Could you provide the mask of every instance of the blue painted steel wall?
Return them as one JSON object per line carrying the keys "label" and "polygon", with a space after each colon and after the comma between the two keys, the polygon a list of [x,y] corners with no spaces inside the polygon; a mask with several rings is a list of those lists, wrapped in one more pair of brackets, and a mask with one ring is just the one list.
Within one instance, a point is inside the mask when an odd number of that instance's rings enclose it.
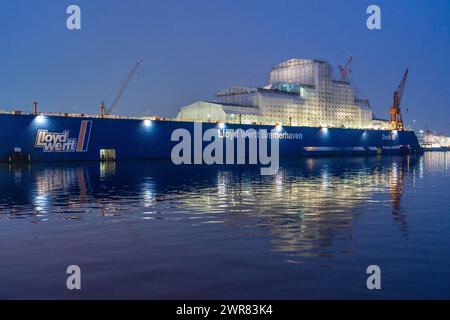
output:
{"label": "blue painted steel wall", "polygon": [[[117,160],[160,159],[166,159],[170,158],[172,148],[179,142],[171,142],[172,131],[181,128],[185,128],[194,136],[194,123],[190,122],[158,121],[151,121],[151,126],[146,126],[143,120],[103,119],[95,118],[44,116],[40,118],[30,115],[20,115],[0,114],[0,161],[8,161],[8,157],[12,154],[15,148],[20,148],[23,153],[31,156],[32,161],[88,161],[100,159],[100,149],[115,149]],[[421,148],[414,133],[409,131],[399,132],[395,140],[384,140],[383,136],[390,136],[393,132],[381,130],[343,129],[332,128],[325,130],[320,128],[300,127],[283,127],[281,132],[302,133],[303,140],[291,139],[280,139],[280,157],[302,156],[305,152],[303,147],[332,147],[336,149],[350,147],[375,147],[409,145],[413,152],[421,152]],[[78,138],[82,121],[89,121],[90,131],[90,137],[84,144],[81,152],[44,152],[42,148],[36,148],[36,137],[38,130],[47,130],[54,133],[61,133],[68,129],[70,138]],[[232,124],[227,124],[226,129],[241,129],[246,130],[250,128],[272,130],[274,126],[259,126]],[[203,130],[210,128],[216,128],[217,124],[203,123]],[[210,142],[203,142],[205,147]]]}

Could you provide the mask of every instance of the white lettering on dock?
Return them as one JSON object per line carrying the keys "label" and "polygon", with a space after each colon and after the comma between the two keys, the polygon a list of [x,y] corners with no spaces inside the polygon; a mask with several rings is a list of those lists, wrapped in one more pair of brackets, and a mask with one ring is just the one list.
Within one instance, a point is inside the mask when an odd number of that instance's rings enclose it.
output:
{"label": "white lettering on dock", "polygon": [[52,133],[45,130],[38,130],[36,138],[35,146],[39,148],[43,148],[45,152],[76,152],[77,139],[73,138],[69,138],[69,131],[67,130],[62,133]]}

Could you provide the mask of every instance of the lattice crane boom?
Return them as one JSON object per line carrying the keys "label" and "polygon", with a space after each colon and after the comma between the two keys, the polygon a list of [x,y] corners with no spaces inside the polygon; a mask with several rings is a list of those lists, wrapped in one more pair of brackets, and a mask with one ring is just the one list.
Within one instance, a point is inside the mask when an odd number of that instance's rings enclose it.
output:
{"label": "lattice crane boom", "polygon": [[351,65],[353,60],[353,56],[352,54],[349,58],[348,62],[343,66],[339,65],[340,76],[340,80],[343,81],[347,81],[349,76],[351,72]]}
{"label": "lattice crane boom", "polygon": [[405,88],[409,70],[407,69],[405,72],[403,77],[401,81],[397,91],[398,101],[398,106],[400,106],[404,91]]}
{"label": "lattice crane boom", "polygon": [[105,108],[104,102],[102,102],[102,106],[101,107],[106,115],[109,115],[113,113],[125,91],[128,85],[134,76],[136,72],[142,63],[143,62],[143,58],[142,58],[138,60],[138,61],[131,70],[128,75],[126,79],[120,88],[110,106],[106,109]]}

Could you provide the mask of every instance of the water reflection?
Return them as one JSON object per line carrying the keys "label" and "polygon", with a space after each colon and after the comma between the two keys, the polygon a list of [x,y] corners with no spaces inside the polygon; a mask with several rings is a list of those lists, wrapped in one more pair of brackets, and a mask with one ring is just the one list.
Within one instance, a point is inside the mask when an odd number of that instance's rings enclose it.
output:
{"label": "water reflection", "polygon": [[[143,162],[95,163],[45,166],[37,165],[18,167],[5,165],[0,168],[0,219],[29,219],[34,223],[50,223],[55,220],[85,220],[91,217],[113,216],[117,219],[128,219],[150,223],[154,220],[176,220],[194,227],[205,227],[211,224],[221,224],[227,228],[234,228],[248,233],[269,235],[273,249],[294,256],[325,256],[334,254],[330,249],[337,242],[341,243],[342,251],[351,253],[353,247],[352,238],[352,226],[361,214],[374,214],[371,209],[387,208],[392,214],[392,218],[406,239],[408,230],[407,215],[402,206],[405,179],[413,181],[423,176],[423,170],[431,170],[434,166],[447,169],[447,155],[443,154],[436,164],[428,162],[425,169],[422,158],[406,157],[328,158],[298,159],[282,162],[278,175],[266,177],[260,176],[259,168],[250,166],[220,166],[214,167],[192,166],[175,166],[167,162]],[[362,205],[365,209],[363,213],[359,209]]]}

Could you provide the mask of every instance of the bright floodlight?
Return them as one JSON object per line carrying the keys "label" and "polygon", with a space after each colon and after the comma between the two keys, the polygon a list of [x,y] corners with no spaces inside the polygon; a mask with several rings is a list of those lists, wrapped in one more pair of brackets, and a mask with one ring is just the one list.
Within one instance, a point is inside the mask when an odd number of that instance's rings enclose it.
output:
{"label": "bright floodlight", "polygon": [[36,118],[36,122],[39,124],[41,124],[45,122],[45,117],[42,115],[38,115]]}

